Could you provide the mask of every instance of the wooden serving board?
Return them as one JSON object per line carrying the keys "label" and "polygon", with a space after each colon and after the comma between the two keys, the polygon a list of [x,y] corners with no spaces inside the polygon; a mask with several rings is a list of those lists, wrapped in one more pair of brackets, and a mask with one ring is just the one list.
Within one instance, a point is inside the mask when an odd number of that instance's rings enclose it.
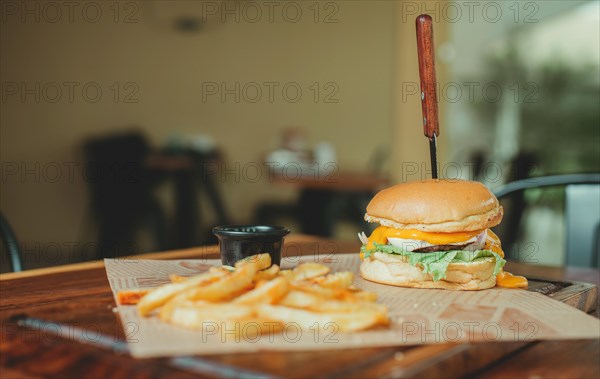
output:
{"label": "wooden serving board", "polygon": [[598,287],[593,284],[581,282],[568,282],[552,281],[535,278],[528,278],[529,284],[528,290],[540,293],[572,306],[585,312],[590,313],[597,310],[598,304]]}

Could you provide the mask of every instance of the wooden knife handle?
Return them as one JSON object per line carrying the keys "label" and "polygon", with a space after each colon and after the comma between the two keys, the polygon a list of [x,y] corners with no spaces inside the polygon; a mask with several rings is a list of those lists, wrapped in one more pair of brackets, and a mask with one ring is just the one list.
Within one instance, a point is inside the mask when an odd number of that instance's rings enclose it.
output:
{"label": "wooden knife handle", "polygon": [[429,138],[433,138],[433,135],[439,136],[438,107],[437,105],[436,76],[434,54],[433,31],[432,18],[428,15],[424,14],[417,17],[416,22],[416,29],[419,69],[421,93],[424,134]]}

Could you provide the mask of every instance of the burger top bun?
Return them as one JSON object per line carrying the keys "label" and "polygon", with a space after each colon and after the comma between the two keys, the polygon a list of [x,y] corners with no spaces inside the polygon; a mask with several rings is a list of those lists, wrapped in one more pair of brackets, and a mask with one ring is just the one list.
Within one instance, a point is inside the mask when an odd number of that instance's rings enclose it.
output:
{"label": "burger top bun", "polygon": [[472,231],[490,228],[499,224],[502,218],[503,211],[496,198],[483,184],[471,181],[434,179],[436,180],[417,181],[393,186],[378,192],[367,207],[366,221],[379,223],[383,225],[399,229],[415,229],[427,232],[453,232]]}

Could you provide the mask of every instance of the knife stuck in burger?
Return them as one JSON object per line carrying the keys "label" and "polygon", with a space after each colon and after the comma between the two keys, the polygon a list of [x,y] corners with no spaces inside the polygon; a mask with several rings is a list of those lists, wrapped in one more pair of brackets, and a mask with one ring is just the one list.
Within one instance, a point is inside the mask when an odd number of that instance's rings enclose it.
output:
{"label": "knife stuck in burger", "polygon": [[503,210],[495,196],[481,183],[462,180],[433,179],[400,184],[383,190],[376,194],[368,205],[364,220],[380,224],[368,238],[364,233],[358,235],[363,243],[360,254],[362,261],[360,268],[361,276],[370,281],[404,287],[449,289],[454,290],[481,290],[496,286],[512,288],[527,288],[527,279],[502,271],[506,262],[499,238],[489,229],[501,223]]}

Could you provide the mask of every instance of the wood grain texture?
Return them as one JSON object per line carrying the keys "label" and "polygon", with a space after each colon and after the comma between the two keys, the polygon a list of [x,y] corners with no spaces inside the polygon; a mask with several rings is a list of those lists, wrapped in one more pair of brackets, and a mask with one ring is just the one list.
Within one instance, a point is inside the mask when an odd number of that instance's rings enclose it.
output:
{"label": "wood grain texture", "polygon": [[570,340],[568,341],[546,341],[529,344],[528,348],[520,353],[517,359],[511,359],[500,362],[495,362],[481,371],[474,373],[471,377],[488,378],[504,378],[511,377],[534,378],[600,378],[600,340]]}
{"label": "wood grain texture", "polygon": [[[131,377],[148,378],[182,378],[215,376],[209,371],[191,372],[175,367],[169,359],[136,360],[125,354],[119,354],[87,344],[71,341],[67,328],[62,328],[60,338],[50,330],[32,330],[18,326],[10,317],[24,313],[30,316],[81,328],[92,341],[99,333],[117,342],[125,339],[118,315],[113,312],[114,303],[103,265],[74,270],[58,271],[0,281],[0,316],[1,328],[0,351],[0,377],[65,378]],[[209,363],[241,368],[274,377],[332,377],[336,378],[357,377],[456,377],[471,374],[489,378],[534,376],[545,377],[569,376],[584,377],[597,375],[597,358],[600,353],[598,344],[593,341],[546,341],[533,343],[500,343],[450,344],[310,352],[277,352],[212,356],[200,358],[202,365]],[[306,237],[288,239],[296,244],[295,251],[304,255],[327,251],[344,252],[354,251],[354,245]],[[573,301],[577,291],[564,291],[571,288],[550,282],[536,282],[535,289],[552,292],[557,298]],[[160,257],[173,259],[197,257],[198,252],[210,249],[161,253]],[[520,274],[533,268],[528,265],[513,265],[513,271]],[[593,290],[582,291],[592,298]],[[589,304],[576,300],[576,305]]]}

